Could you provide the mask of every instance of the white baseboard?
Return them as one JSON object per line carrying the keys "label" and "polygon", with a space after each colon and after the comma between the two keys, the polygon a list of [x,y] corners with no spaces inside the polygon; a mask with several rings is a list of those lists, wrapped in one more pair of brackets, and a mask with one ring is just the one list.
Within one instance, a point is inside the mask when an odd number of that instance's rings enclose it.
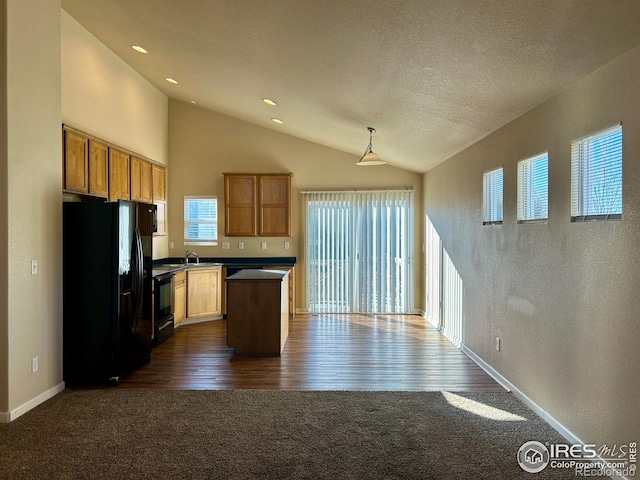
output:
{"label": "white baseboard", "polygon": [[64,390],[66,385],[62,381],[61,383],[44,392],[36,397],[23,404],[17,408],[9,412],[3,412],[0,416],[0,422],[4,423],[8,423],[12,421],[36,407],[47,400],[53,397]]}
{"label": "white baseboard", "polygon": [[490,365],[484,361],[481,357],[467,346],[463,344],[461,350],[506,390],[511,392],[528,407],[532,410],[561,435],[570,443],[583,443],[579,438],[536,403]]}
{"label": "white baseboard", "polygon": [[[489,375],[508,391],[511,392],[528,407],[532,410],[571,444],[583,444],[586,443],[582,441],[567,428],[526,395],[472,350],[463,344],[461,350],[468,356]],[[613,474],[612,479],[629,480],[625,477]],[[608,463],[599,456],[594,460],[606,463]]]}
{"label": "white baseboard", "polygon": [[426,317],[426,312],[424,310],[420,309],[416,309],[414,308],[412,312],[412,314],[421,315],[419,316]]}

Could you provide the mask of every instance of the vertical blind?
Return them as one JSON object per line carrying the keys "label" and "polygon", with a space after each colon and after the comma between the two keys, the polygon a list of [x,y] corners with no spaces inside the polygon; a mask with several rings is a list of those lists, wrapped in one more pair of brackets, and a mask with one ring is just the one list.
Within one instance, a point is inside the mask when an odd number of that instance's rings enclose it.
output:
{"label": "vertical blind", "polygon": [[517,176],[517,189],[518,193],[517,206],[517,217],[518,221],[542,220],[548,218],[548,153],[544,153],[518,162]]}
{"label": "vertical blind", "polygon": [[493,223],[498,223],[503,221],[503,169],[501,167],[492,171],[484,173],[483,178],[483,222],[488,224]]}
{"label": "vertical blind", "polygon": [[305,206],[307,217],[307,295],[309,312],[321,313],[411,313],[413,301],[413,191],[352,191],[348,192],[304,192]]}
{"label": "vertical blind", "polygon": [[573,219],[620,218],[622,213],[622,125],[617,125],[584,138],[572,142],[571,156],[572,160],[571,192],[572,198],[571,206]]}

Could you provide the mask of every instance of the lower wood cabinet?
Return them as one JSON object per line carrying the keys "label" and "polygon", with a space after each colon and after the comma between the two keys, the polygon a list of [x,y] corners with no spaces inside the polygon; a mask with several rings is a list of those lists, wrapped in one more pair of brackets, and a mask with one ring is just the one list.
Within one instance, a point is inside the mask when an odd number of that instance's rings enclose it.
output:
{"label": "lower wood cabinet", "polygon": [[186,271],[180,271],[176,273],[175,278],[174,297],[175,295],[174,304],[174,323],[177,327],[186,317],[186,297],[187,293],[186,284]]}
{"label": "lower wood cabinet", "polygon": [[221,314],[221,267],[208,268],[204,267],[194,267],[186,270],[187,299],[186,300],[186,314],[187,318],[196,318]]}
{"label": "lower wood cabinet", "polygon": [[295,318],[295,285],[294,270],[294,266],[270,266],[268,267],[264,267],[265,270],[276,270],[287,271],[289,272],[288,281],[288,292],[289,310],[289,314],[291,318]]}

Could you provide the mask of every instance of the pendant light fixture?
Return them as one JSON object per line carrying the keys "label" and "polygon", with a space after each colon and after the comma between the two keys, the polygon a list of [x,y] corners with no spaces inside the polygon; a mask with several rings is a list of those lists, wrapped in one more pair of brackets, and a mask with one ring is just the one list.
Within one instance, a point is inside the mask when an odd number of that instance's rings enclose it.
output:
{"label": "pendant light fixture", "polygon": [[355,165],[362,166],[367,166],[382,165],[387,164],[377,154],[373,152],[372,147],[372,136],[376,129],[372,127],[368,127],[368,131],[370,132],[370,140],[368,145],[363,155],[360,159]]}

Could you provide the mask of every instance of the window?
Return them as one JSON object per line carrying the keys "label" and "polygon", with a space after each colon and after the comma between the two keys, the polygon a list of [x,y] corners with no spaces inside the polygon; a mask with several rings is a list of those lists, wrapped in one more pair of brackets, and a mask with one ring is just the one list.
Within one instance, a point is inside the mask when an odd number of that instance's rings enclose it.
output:
{"label": "window", "polygon": [[571,152],[572,164],[571,187],[571,211],[572,221],[611,219],[620,219],[622,214],[622,125],[617,125],[573,142]]}
{"label": "window", "polygon": [[520,161],[517,166],[517,188],[518,192],[517,203],[517,218],[519,222],[546,220],[548,217],[548,155],[545,151],[545,153]]}
{"label": "window", "polygon": [[342,192],[304,192],[307,221],[306,232],[307,252],[307,307],[310,312],[323,313],[411,313],[413,309],[413,234],[414,212],[412,191],[346,191]]}
{"label": "window", "polygon": [[213,196],[184,196],[184,245],[217,245],[218,234],[217,223],[217,197]]}
{"label": "window", "polygon": [[503,167],[499,168],[483,174],[483,224],[500,224],[503,220]]}

